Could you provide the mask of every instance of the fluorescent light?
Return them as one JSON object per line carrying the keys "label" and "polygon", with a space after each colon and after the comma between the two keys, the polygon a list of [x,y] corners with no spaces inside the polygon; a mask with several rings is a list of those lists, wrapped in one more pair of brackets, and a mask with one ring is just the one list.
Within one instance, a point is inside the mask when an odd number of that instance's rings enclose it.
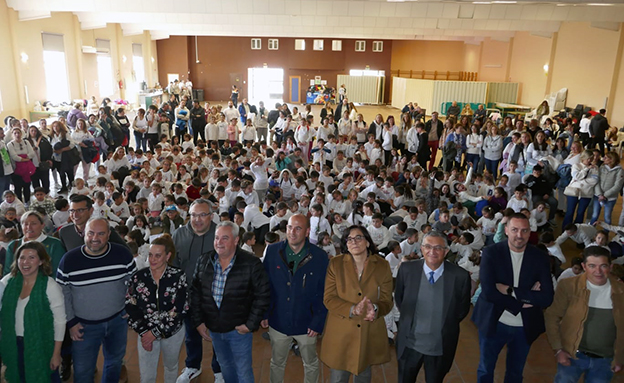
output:
{"label": "fluorescent light", "polygon": [[473,4],[484,4],[488,5],[492,3],[489,1],[473,1]]}
{"label": "fluorescent light", "polygon": [[611,6],[614,4],[608,3],[589,3],[586,5],[591,6]]}
{"label": "fluorescent light", "polygon": [[516,1],[499,0],[495,0],[497,1],[492,1],[492,3],[497,4],[515,4],[518,2]]}

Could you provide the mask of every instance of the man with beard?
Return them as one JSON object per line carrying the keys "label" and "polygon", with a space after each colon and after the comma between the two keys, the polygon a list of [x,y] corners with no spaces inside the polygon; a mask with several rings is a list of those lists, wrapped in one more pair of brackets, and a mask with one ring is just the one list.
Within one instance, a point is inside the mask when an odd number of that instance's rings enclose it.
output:
{"label": "man with beard", "polygon": [[56,280],[62,287],[64,296],[67,324],[72,342],[72,351],[74,362],[74,382],[88,382],[93,380],[100,347],[105,350],[102,382],[118,382],[127,345],[127,322],[125,311],[126,284],[130,277],[137,269],[132,255],[126,247],[109,242],[111,231],[109,223],[106,219],[98,218],[90,220],[86,225],[84,235],[85,244],[66,253],[59,264]]}

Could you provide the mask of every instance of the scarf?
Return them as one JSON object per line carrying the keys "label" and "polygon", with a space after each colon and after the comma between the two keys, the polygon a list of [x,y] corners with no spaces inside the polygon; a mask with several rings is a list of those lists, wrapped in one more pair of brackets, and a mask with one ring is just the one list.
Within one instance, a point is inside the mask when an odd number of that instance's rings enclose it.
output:
{"label": "scarf", "polygon": [[[30,297],[24,312],[24,349],[25,381],[29,383],[37,383],[50,382],[51,371],[49,366],[55,345],[52,313],[46,292],[48,280],[47,276],[39,274],[31,292]],[[2,308],[0,312],[0,324],[3,332],[0,341],[0,350],[6,366],[6,379],[9,383],[20,382],[18,367],[17,345],[15,327],[15,315],[17,304],[23,283],[23,276],[19,273],[8,281],[2,300]]]}

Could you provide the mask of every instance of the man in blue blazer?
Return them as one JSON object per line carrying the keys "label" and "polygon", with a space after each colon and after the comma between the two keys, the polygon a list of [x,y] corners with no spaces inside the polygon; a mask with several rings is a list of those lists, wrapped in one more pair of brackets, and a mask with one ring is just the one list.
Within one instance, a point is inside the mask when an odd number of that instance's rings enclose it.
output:
{"label": "man in blue blazer", "polygon": [[554,295],[548,255],[531,245],[527,245],[530,234],[529,220],[520,212],[510,218],[504,230],[509,240],[484,248],[480,268],[480,275],[482,291],[475,306],[472,317],[473,322],[477,325],[479,333],[480,359],[477,378],[478,383],[493,383],[494,370],[498,356],[503,347],[507,344],[507,353],[505,383],[522,382],[522,373],[531,345],[545,329],[543,310],[551,305]]}

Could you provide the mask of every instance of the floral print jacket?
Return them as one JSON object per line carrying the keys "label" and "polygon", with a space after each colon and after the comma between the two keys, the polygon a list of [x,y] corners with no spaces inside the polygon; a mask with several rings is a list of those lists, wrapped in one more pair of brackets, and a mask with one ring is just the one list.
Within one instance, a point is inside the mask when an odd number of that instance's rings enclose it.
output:
{"label": "floral print jacket", "polygon": [[131,328],[141,335],[149,331],[158,339],[168,338],[177,333],[183,325],[184,318],[189,308],[188,295],[188,288],[185,273],[180,269],[171,266],[167,266],[157,286],[152,276],[150,268],[139,270],[130,278],[126,300],[126,310],[129,316],[128,321]]}

